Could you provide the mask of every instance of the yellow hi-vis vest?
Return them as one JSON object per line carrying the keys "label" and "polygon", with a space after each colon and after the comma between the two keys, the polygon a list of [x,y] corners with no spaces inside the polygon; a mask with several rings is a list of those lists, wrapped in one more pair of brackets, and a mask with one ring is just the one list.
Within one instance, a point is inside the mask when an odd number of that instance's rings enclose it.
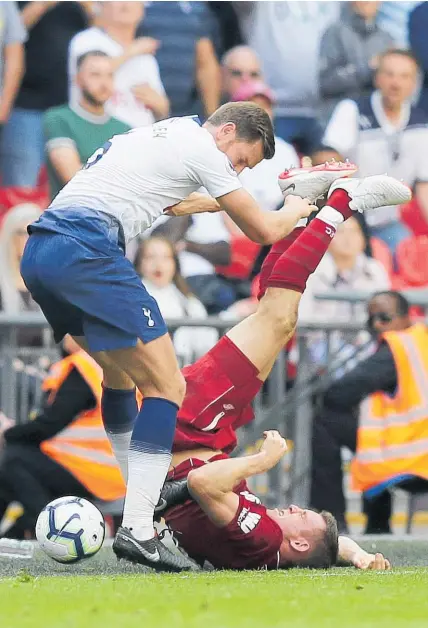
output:
{"label": "yellow hi-vis vest", "polygon": [[362,403],[357,438],[357,450],[351,466],[352,485],[354,489],[365,491],[397,476],[411,474],[428,480],[428,328],[421,324],[416,324],[406,330],[398,332],[387,332],[382,336],[388,344],[393,356],[397,373],[397,388],[393,398],[382,391],[371,395]]}
{"label": "yellow hi-vis vest", "polygon": [[67,357],[54,365],[43,383],[43,389],[50,392],[48,400],[51,404],[58,390],[73,368],[77,369],[90,387],[96,400],[96,406],[92,409],[81,412],[72,423],[52,438],[45,441],[41,444],[41,450],[68,470],[97,498],[105,501],[119,499],[125,495],[125,485],[119,468],[104,429],[101,414],[101,392],[102,372],[99,366],[82,350]]}

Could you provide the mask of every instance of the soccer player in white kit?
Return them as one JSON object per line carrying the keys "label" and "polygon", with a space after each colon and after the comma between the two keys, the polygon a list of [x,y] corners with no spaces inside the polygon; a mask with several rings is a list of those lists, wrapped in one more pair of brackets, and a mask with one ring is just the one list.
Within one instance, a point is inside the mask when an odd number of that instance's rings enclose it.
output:
{"label": "soccer player in white kit", "polygon": [[[29,227],[30,236],[23,256],[21,272],[28,289],[45,314],[58,343],[68,332],[103,368],[103,422],[127,485],[122,527],[116,536],[113,548],[118,557],[147,565],[161,571],[180,571],[194,568],[192,561],[169,551],[154,534],[153,515],[170,462],[177,411],[184,397],[185,386],[167,329],[155,301],[147,292],[125,254],[125,246],[133,238],[144,232],[164,212],[177,215],[223,209],[252,240],[265,244],[272,243],[286,236],[301,218],[307,217],[314,208],[308,201],[292,195],[280,211],[269,213],[261,211],[252,197],[242,189],[237,174],[274,155],[274,136],[270,119],[262,109],[252,103],[228,103],[217,110],[202,127],[195,118],[170,119],[114,137],[95,153],[58,195],[38,220]],[[135,385],[145,399],[139,411],[136,405]],[[201,187],[211,195],[192,194]],[[330,180],[344,175],[340,170]]]}

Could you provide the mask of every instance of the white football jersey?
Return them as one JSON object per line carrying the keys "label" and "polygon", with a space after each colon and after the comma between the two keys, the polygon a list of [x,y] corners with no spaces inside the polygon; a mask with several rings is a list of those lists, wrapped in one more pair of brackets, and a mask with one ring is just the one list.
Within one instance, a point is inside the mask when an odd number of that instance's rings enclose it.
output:
{"label": "white football jersey", "polygon": [[122,225],[126,243],[146,230],[169,207],[176,204],[201,187],[205,187],[212,197],[217,198],[241,188],[241,184],[227,156],[218,149],[211,134],[192,117],[182,117],[158,122],[150,126],[136,129],[124,134],[115,136],[93,154],[85,165],[58,194],[50,205],[50,209],[57,210],[75,208],[82,211],[86,209],[102,211],[117,218]]}

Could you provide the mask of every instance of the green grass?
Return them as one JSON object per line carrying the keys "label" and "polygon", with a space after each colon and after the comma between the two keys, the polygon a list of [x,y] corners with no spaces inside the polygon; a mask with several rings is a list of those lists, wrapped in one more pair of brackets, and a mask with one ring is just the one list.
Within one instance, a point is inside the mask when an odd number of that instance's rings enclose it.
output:
{"label": "green grass", "polygon": [[134,574],[103,576],[82,575],[35,577],[23,572],[12,578],[0,580],[0,627],[5,628],[167,628],[280,628],[287,626],[294,628],[336,628],[402,628],[425,628],[428,624],[428,568],[402,568],[395,571],[380,573],[369,572],[363,573],[348,569],[335,569],[328,572],[293,571],[285,572],[251,572],[243,573],[217,572],[175,576]]}

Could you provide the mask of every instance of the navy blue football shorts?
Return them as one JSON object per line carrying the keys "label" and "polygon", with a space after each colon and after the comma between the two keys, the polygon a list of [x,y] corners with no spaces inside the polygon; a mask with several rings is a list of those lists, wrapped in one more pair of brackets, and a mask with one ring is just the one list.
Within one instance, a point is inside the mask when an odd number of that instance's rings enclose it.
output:
{"label": "navy blue football shorts", "polygon": [[59,342],[67,334],[85,337],[92,352],[134,347],[138,338],[147,343],[167,333],[167,329],[156,301],[146,290],[130,261],[125,257],[121,225],[113,216],[92,210],[71,209],[58,211],[46,210],[39,219],[28,228],[30,236],[25,249],[21,265],[21,273],[25,283],[32,296],[41,308],[54,333],[55,341]]}

